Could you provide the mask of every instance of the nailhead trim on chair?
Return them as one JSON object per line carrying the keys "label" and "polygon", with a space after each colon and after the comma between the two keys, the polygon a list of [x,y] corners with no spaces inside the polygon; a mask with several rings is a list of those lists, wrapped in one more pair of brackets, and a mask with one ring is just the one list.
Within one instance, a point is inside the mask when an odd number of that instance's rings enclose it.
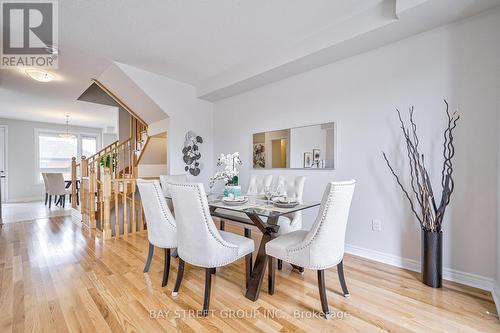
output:
{"label": "nailhead trim on chair", "polygon": [[[235,258],[234,260],[219,262],[214,263],[214,266],[222,266],[227,265],[244,256],[239,257],[237,255],[239,247],[225,241],[218,239],[211,229],[209,225],[208,218],[206,214],[205,207],[203,204],[203,199],[198,184],[172,184],[172,186],[191,188],[196,188],[199,202],[203,209],[204,222],[209,232],[216,241],[224,247],[228,248],[228,249],[236,251]],[[196,263],[195,261],[188,258],[183,258],[183,260],[197,266],[207,267]]]}
{"label": "nailhead trim on chair", "polygon": [[318,227],[314,235],[308,243],[303,245],[303,246],[292,248],[287,249],[287,253],[296,252],[304,249],[310,246],[310,245],[319,233],[319,232],[322,227],[326,217],[326,214],[331,203],[331,198],[332,188],[328,196],[328,199],[325,206],[326,206],[324,210]]}
{"label": "nailhead trim on chair", "polygon": [[[163,195],[163,191],[161,191],[158,190],[159,184],[160,183],[154,182],[153,181],[153,186],[155,190],[155,193],[160,204],[161,211],[164,217],[167,221],[170,226],[176,229],[176,225],[172,223],[173,222],[169,219],[164,206],[164,202],[161,199]],[[160,193],[160,192],[161,192],[161,196]]]}
{"label": "nailhead trim on chair", "polygon": [[[332,193],[334,189],[333,186],[330,190],[326,204],[318,227],[313,237],[309,241],[308,243],[296,248],[287,248],[286,250],[287,254],[287,258],[277,258],[285,261],[290,262],[289,253],[300,251],[310,246],[313,241],[319,233],[324,224],[326,217],[327,208],[331,205],[332,199]],[[343,259],[343,254],[337,263],[333,265],[323,266],[317,266],[311,267],[308,269],[326,269],[334,266],[338,264]],[[343,186],[351,186],[350,182],[349,184],[335,184],[336,187]]]}

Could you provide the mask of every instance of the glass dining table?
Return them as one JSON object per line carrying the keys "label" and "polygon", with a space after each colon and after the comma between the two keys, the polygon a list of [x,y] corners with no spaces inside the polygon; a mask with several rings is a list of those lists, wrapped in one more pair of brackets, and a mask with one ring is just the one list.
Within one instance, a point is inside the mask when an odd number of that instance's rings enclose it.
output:
{"label": "glass dining table", "polygon": [[[268,261],[265,249],[266,243],[277,237],[279,228],[278,221],[281,216],[285,216],[300,211],[319,206],[320,202],[311,202],[299,204],[290,208],[277,207],[273,202],[265,199],[261,196],[247,196],[249,200],[245,203],[237,205],[229,205],[223,202],[222,197],[209,194],[207,198],[210,211],[212,217],[216,217],[224,221],[230,221],[239,223],[244,225],[255,226],[261,231],[262,235],[261,240],[255,261],[253,265],[245,297],[253,301],[258,300]],[[166,199],[173,200],[168,195]],[[172,255],[177,255],[175,251]]]}
{"label": "glass dining table", "polygon": [[262,232],[262,236],[255,262],[253,266],[245,297],[253,301],[258,300],[268,261],[265,249],[266,243],[273,239],[277,236],[279,228],[278,221],[281,216],[285,216],[300,211],[319,206],[320,202],[315,202],[303,203],[290,208],[277,207],[271,202],[257,196],[249,196],[248,202],[235,206],[225,204],[220,197],[208,196],[208,202],[211,214],[214,217],[243,224],[255,226]]}

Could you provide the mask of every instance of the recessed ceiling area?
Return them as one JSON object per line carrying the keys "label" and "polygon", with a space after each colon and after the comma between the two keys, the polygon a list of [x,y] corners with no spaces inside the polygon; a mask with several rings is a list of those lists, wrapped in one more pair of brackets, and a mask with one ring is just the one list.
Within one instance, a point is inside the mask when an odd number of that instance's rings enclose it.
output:
{"label": "recessed ceiling area", "polygon": [[382,1],[382,0],[245,0],[225,0],[211,1],[189,0],[170,0],[166,1],[150,0],[141,1],[133,0],[108,0],[104,1],[89,0],[85,1],[60,1],[60,31],[61,45],[90,50],[98,57],[114,60],[170,77],[170,78],[195,85],[202,80],[226,70],[249,58],[267,53],[283,44],[298,42],[315,34],[334,23],[339,22]]}

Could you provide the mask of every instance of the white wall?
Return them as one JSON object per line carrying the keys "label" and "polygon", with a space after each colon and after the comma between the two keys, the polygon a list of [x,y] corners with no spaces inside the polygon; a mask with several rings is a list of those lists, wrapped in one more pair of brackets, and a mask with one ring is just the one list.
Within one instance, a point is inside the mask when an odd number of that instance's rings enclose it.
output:
{"label": "white wall", "polygon": [[102,136],[102,147],[105,147],[109,145],[118,140],[118,135],[115,133],[103,133]]}
{"label": "white wall", "polygon": [[494,288],[494,295],[497,308],[497,313],[500,313],[500,34],[498,34],[496,43],[497,47],[497,81],[497,120],[498,128],[497,133],[498,151],[498,164],[497,168],[498,172],[497,181],[497,250],[496,255],[497,261],[496,266],[497,264],[496,282]]}
{"label": "white wall", "polygon": [[[496,274],[496,250],[497,198],[497,130],[497,59],[495,49],[498,38],[500,12],[496,10],[371,51],[216,103],[214,107],[214,153],[240,151],[244,164],[240,178],[244,184],[251,172],[277,175],[281,173],[307,176],[304,200],[319,200],[327,181],[355,178],[358,182],[353,202],[347,233],[347,243],[399,257],[420,261],[420,230],[402,194],[384,163],[381,152],[386,150],[397,169],[406,171],[406,161],[402,150],[401,137],[394,108],[398,107],[404,111],[411,105],[415,105],[422,152],[426,153],[427,165],[437,192],[440,178],[442,133],[445,123],[443,98],[447,98],[454,109],[458,108],[462,117],[455,134],[456,156],[454,161],[456,189],[444,223],[444,266],[456,270],[476,274],[492,279]],[[339,157],[338,167],[335,171],[325,170],[305,171],[251,170],[252,134],[272,129],[307,125],[337,121]],[[372,219],[382,219],[382,232],[372,232],[370,226]],[[313,211],[305,215],[307,225],[312,222]]]}
{"label": "white wall", "polygon": [[[58,131],[66,131],[65,125],[52,124],[39,122],[32,122],[9,119],[0,119],[0,125],[8,125],[8,198],[9,202],[18,201],[42,200],[44,195],[44,185],[35,181],[35,173],[36,163],[35,158],[37,146],[35,148],[35,128]],[[99,139],[103,130],[95,128],[69,126],[70,132],[93,133],[98,134]]]}
{"label": "white wall", "polygon": [[144,71],[137,68],[122,64],[118,64],[121,69],[168,115],[168,122],[161,121],[155,125],[162,127],[168,124],[167,134],[168,142],[167,152],[168,156],[167,163],[169,174],[180,174],[185,173],[182,150],[184,146],[185,135],[187,131],[191,130],[203,137],[204,143],[199,147],[202,157],[200,162],[201,166],[201,172],[199,176],[195,177],[189,175],[191,181],[207,182],[209,177],[212,175],[214,162],[212,149],[213,145],[212,132],[213,134],[213,107],[212,103],[200,100],[195,97],[195,91],[193,87],[150,72]]}
{"label": "white wall", "polygon": [[131,136],[131,116],[129,112],[124,109],[120,107],[119,109],[118,116],[118,139],[120,143],[123,142],[127,141]]}

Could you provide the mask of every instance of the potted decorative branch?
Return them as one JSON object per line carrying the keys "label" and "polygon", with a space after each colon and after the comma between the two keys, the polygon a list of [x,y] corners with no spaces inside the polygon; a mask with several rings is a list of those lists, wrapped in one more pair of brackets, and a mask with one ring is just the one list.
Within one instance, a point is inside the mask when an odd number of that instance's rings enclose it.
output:
{"label": "potted decorative branch", "polygon": [[384,151],[383,156],[397,183],[410,203],[411,210],[419,222],[422,230],[421,235],[421,267],[423,284],[439,289],[442,285],[442,224],[446,208],[450,202],[451,196],[454,189],[453,170],[452,160],[455,152],[453,132],[460,117],[457,112],[450,113],[448,102],[444,100],[446,106],[447,126],[444,132],[443,155],[444,159],[441,174],[441,197],[439,203],[436,199],[425,164],[424,155],[419,152],[419,139],[417,133],[417,127],[413,117],[414,113],[413,106],[409,110],[409,119],[407,124],[403,121],[400,111],[396,109],[406,146],[406,151],[409,162],[411,191],[407,190],[394,170]]}

